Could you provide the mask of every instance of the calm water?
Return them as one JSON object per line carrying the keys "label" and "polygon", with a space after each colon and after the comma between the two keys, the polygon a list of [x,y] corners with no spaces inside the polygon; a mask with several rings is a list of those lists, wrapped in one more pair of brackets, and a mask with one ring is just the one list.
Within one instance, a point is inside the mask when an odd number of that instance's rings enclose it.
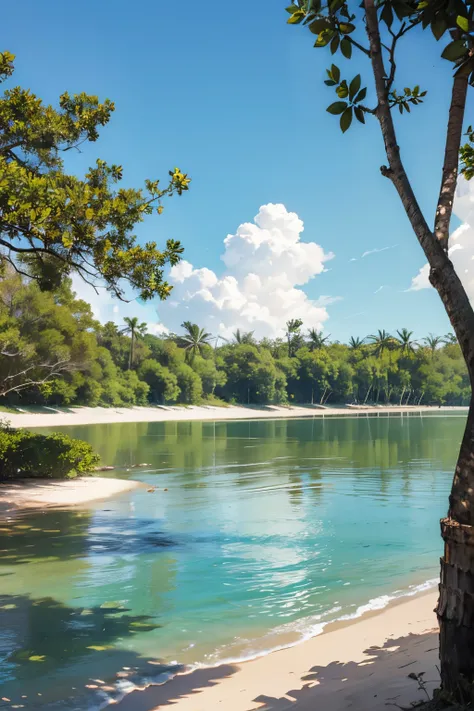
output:
{"label": "calm water", "polygon": [[0,524],[0,694],[29,709],[92,709],[146,678],[163,679],[180,664],[215,664],[222,660],[247,657],[318,632],[328,620],[361,614],[364,609],[383,606],[393,596],[409,593],[436,577],[441,549],[438,520],[445,512],[453,468],[464,423],[465,414],[445,416],[220,422],[118,424],[67,428],[69,434],[88,440],[101,454],[104,463],[119,467],[112,475],[140,479],[157,490],[140,489],[81,511],[56,511],[22,516]]}

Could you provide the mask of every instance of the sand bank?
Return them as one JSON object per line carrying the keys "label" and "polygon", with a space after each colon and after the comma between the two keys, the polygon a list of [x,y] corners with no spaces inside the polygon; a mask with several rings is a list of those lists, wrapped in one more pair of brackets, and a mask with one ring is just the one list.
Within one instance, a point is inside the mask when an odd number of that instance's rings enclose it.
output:
{"label": "sand bank", "polygon": [[11,508],[59,507],[84,505],[116,495],[120,494],[144,485],[141,482],[100,477],[80,477],[70,480],[41,480],[35,481],[29,480],[22,482],[7,482],[0,485],[0,510]]}
{"label": "sand bank", "polygon": [[433,611],[438,594],[431,592],[368,615],[343,627],[341,622],[327,627],[323,634],[297,645],[242,664],[225,664],[215,668],[202,669],[179,676],[161,686],[154,686],[142,691],[134,691],[115,707],[120,711],[150,711],[171,706],[178,711],[212,711],[219,708],[228,711],[250,711],[254,709],[269,711],[283,711],[287,709],[302,711],[348,711],[380,711],[388,707],[407,707],[428,697],[408,675],[424,673],[427,694],[439,685],[437,622]]}
{"label": "sand bank", "polygon": [[13,413],[6,413],[4,418],[10,421],[11,426],[28,428],[37,427],[56,427],[60,426],[141,422],[152,422],[206,420],[267,419],[284,418],[354,416],[405,414],[439,413],[456,411],[467,412],[468,408],[391,406],[379,407],[348,406],[344,407],[322,407],[308,405],[288,407],[274,406],[259,407],[247,406],[231,406],[227,407],[205,406],[169,407],[165,406],[120,408],[83,407],[54,409],[49,408],[39,412],[20,411]]}

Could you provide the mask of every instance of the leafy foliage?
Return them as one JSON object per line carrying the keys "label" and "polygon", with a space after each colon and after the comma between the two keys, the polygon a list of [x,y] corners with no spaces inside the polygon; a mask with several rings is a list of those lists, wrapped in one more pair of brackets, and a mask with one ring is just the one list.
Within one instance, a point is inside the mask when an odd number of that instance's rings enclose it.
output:
{"label": "leafy foliage", "polygon": [[91,472],[99,461],[99,457],[93,451],[89,444],[60,433],[49,435],[43,435],[23,430],[18,430],[2,427],[0,431],[0,479],[20,479],[25,477],[46,478],[73,478],[79,474]]}
{"label": "leafy foliage", "polygon": [[[12,271],[0,283],[0,387],[6,393],[0,402],[7,405],[45,405],[59,408],[67,405],[112,406],[187,404],[229,402],[254,403],[319,402],[409,402],[464,404],[469,397],[469,384],[459,347],[453,335],[437,336],[430,335],[420,342],[414,341],[412,331],[401,328],[394,336],[383,330],[367,338],[352,337],[347,345],[330,341],[329,336],[313,328],[305,329],[300,318],[287,323],[286,339],[256,339],[253,334],[237,332],[240,337],[211,347],[211,335],[192,322],[184,335],[158,337],[147,332],[137,318],[130,318],[125,330],[112,323],[102,325],[95,321],[88,304],[76,299],[67,278],[55,292],[42,293],[36,282],[25,280]],[[62,361],[68,366],[49,377],[44,376],[44,363]],[[130,368],[132,329],[141,336],[135,339],[133,361]],[[6,392],[10,382],[15,382],[20,389]]]}
{"label": "leafy foliage", "polygon": [[[0,245],[3,249],[3,258],[17,270],[32,275],[44,291],[58,287],[63,277],[75,271],[91,284],[101,280],[119,299],[124,297],[124,284],[129,283],[145,301],[156,295],[165,299],[172,289],[163,276],[164,266],[177,264],[184,249],[178,242],[169,238],[164,249],[159,249],[155,242],[151,241],[142,246],[137,241],[133,231],[146,215],[163,212],[162,198],[180,194],[189,189],[190,178],[177,168],[169,172],[169,179],[163,187],[158,180],[146,180],[144,189],[119,187],[123,176],[123,167],[98,159],[83,178],[67,173],[65,163],[67,152],[87,142],[96,142],[99,137],[99,129],[108,123],[115,108],[110,99],[100,103],[98,98],[84,93],[72,96],[67,93],[61,95],[58,108],[46,105],[29,90],[16,86],[6,90],[0,100]],[[0,82],[10,78],[14,69],[14,55],[4,51],[0,56]]]}

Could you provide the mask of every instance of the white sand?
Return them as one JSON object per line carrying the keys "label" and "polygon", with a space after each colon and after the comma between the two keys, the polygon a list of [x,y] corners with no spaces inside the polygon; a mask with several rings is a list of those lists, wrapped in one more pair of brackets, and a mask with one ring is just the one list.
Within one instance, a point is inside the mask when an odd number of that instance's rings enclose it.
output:
{"label": "white sand", "polygon": [[110,497],[143,486],[142,482],[101,477],[80,477],[70,480],[27,480],[20,482],[0,484],[0,510],[11,507],[19,508],[79,506]]}
{"label": "white sand", "polygon": [[164,685],[133,692],[115,707],[120,711],[153,711],[170,706],[177,711],[250,711],[254,709],[269,711],[349,711],[380,711],[387,708],[408,707],[428,697],[408,675],[424,673],[428,694],[439,685],[437,621],[433,611],[438,593],[430,593],[396,604],[376,614],[372,613],[349,625],[334,625],[321,635],[300,644],[242,664],[228,664],[212,669],[202,669],[186,675],[180,675]]}
{"label": "white sand", "polygon": [[467,412],[468,408],[392,406],[368,407],[359,406],[331,407],[322,408],[310,405],[289,407],[269,406],[265,407],[241,406],[219,407],[212,406],[158,407],[104,408],[75,407],[58,410],[51,408],[46,412],[30,413],[25,410],[17,413],[5,413],[5,419],[10,420],[11,426],[24,428],[41,427],[55,427],[59,426],[140,422],[152,422],[206,420],[262,419],[343,416],[364,416],[368,414],[377,414],[383,416],[402,413],[440,413],[450,411]]}

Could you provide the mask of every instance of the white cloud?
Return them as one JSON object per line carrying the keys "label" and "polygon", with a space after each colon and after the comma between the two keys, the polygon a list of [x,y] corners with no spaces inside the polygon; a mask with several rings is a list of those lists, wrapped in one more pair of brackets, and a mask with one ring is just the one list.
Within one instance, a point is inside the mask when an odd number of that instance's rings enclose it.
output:
{"label": "white cloud", "polygon": [[72,279],[72,288],[76,293],[78,298],[82,299],[90,304],[94,317],[102,323],[111,321],[120,326],[124,325],[123,317],[137,317],[142,322],[146,322],[148,327],[148,333],[157,334],[167,331],[166,327],[158,322],[155,306],[142,304],[135,299],[128,302],[123,302],[114,297],[104,287],[98,287],[97,291],[90,285],[84,282],[78,275],[74,275]]}
{"label": "white cloud", "polygon": [[[458,183],[453,209],[454,214],[463,222],[451,235],[449,241],[449,255],[470,299],[474,302],[474,266],[472,262],[474,258],[474,181],[467,181],[461,176]],[[417,291],[431,287],[429,280],[429,264],[424,264],[412,281],[408,291]]]}
{"label": "white cloud", "polygon": [[80,297],[91,303],[94,316],[102,322],[111,321],[122,325],[124,316],[135,316],[148,323],[151,334],[165,330],[180,332],[182,321],[191,320],[212,333],[228,337],[237,329],[254,331],[258,337],[283,335],[286,321],[293,318],[301,318],[307,328],[321,329],[328,316],[326,307],[342,298],[324,295],[312,301],[301,288],[317,275],[325,271],[325,263],[334,256],[314,242],[302,242],[303,223],[295,212],[290,212],[281,204],[268,204],[261,207],[253,222],[241,224],[235,233],[224,238],[224,251],[221,258],[226,268],[221,276],[206,267],[199,268],[184,260],[170,270],[168,280],[174,287],[170,298],[164,302],[141,304],[135,300],[130,303],[119,302],[103,288],[98,295],[78,278],[74,278],[74,288]]}
{"label": "white cloud", "polygon": [[[388,246],[381,248],[376,248],[365,251],[360,257],[360,259],[362,259],[367,257],[368,256],[379,253],[396,248],[399,245],[397,244],[389,246]],[[359,258],[354,257],[349,260],[350,262],[354,262],[359,260]]]}
{"label": "white cloud", "polygon": [[328,317],[326,306],[339,298],[324,296],[312,301],[300,287],[325,270],[325,262],[333,257],[314,242],[301,242],[304,224],[294,212],[289,213],[283,204],[269,204],[261,207],[253,222],[240,225],[235,233],[224,238],[224,252],[221,258],[227,270],[219,277],[208,268],[195,268],[186,260],[171,269],[170,280],[174,287],[171,299],[158,305],[159,319],[173,331],[179,330],[182,320],[191,319],[208,330],[229,337],[236,328],[255,331],[256,335],[272,337],[283,334],[287,319],[301,318],[307,327],[321,328]]}
{"label": "white cloud", "polygon": [[393,245],[381,248],[376,248],[369,250],[365,251],[361,256],[361,258],[364,258],[370,255],[387,251],[395,248],[399,245],[396,244],[394,245]]}

